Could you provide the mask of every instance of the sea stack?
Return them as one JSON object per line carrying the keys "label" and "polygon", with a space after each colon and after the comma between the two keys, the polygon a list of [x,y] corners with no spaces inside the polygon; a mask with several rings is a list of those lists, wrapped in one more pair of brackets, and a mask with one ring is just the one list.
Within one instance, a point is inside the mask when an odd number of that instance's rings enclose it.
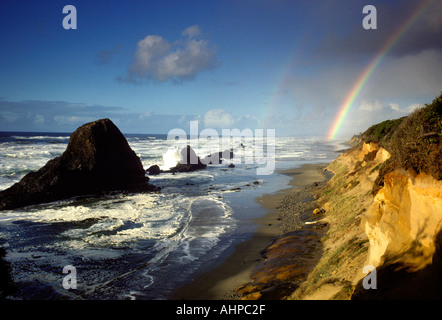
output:
{"label": "sea stack", "polygon": [[189,172],[203,169],[207,167],[207,165],[201,162],[200,157],[198,157],[193,149],[188,145],[186,146],[188,147],[183,148],[180,153],[181,155],[181,159],[179,163],[174,167],[170,169],[170,171],[175,172]]}
{"label": "sea stack", "polygon": [[145,176],[145,171],[139,158],[128,144],[124,136],[110,119],[103,119],[85,124],[76,130],[71,136],[66,150],[62,155],[49,161],[45,166],[35,172],[30,172],[17,183],[0,193],[0,210],[12,209],[29,205],[54,201],[81,195],[97,194],[108,191],[116,190],[141,192],[158,190],[155,186],[148,183],[149,178]]}

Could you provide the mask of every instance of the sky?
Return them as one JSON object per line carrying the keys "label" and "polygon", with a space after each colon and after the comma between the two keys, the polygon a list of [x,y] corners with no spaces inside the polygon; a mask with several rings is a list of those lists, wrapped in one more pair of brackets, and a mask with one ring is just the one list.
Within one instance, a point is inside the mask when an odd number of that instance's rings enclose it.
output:
{"label": "sky", "polygon": [[[364,71],[378,58],[343,116],[334,138],[345,138],[364,131],[370,126],[381,121],[405,116],[416,108],[432,101],[442,90],[442,0],[321,0],[310,1],[278,0],[144,0],[113,1],[59,0],[1,0],[0,5],[0,131],[71,132],[84,123],[102,118],[109,118],[125,133],[167,133],[176,127],[188,131],[191,121],[198,121],[198,129],[275,129],[277,135],[327,137],[352,90]],[[373,5],[376,12],[362,13],[365,5]],[[62,11],[66,5],[74,5],[75,11]],[[363,24],[364,20],[376,28],[366,29]]]}

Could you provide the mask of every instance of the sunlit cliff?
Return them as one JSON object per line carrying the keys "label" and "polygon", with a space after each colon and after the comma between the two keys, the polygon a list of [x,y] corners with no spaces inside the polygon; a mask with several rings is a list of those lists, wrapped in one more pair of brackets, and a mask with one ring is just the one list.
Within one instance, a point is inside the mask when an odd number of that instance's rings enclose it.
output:
{"label": "sunlit cliff", "polygon": [[[288,299],[401,299],[442,298],[442,95],[430,104],[401,119],[387,121],[371,127],[361,135],[359,143],[341,155],[326,168],[335,174],[320,194],[319,204],[327,211],[324,219],[329,225],[329,229],[323,240],[324,247],[321,260],[306,280]],[[374,266],[375,273],[370,274],[371,282],[376,281],[375,286],[365,288],[363,279]]]}

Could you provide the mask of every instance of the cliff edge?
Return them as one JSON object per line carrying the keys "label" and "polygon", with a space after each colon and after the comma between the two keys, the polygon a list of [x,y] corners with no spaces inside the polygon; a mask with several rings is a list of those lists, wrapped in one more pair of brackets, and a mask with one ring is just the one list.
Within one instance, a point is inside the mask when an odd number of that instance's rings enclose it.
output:
{"label": "cliff edge", "polygon": [[442,112],[442,94],[431,103],[403,118],[385,121],[371,127],[362,135],[359,143],[341,155],[326,168],[335,175],[321,192],[319,202],[326,213],[323,221],[329,225],[329,230],[322,240],[324,247],[321,259],[307,280],[287,299],[442,299]]}

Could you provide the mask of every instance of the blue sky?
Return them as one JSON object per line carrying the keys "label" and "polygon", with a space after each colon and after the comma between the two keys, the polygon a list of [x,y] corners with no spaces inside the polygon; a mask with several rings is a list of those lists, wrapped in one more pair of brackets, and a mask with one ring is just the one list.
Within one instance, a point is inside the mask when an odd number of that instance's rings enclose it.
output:
{"label": "blue sky", "polygon": [[[41,1],[18,1],[2,0],[0,4],[0,131],[55,131],[70,132],[86,122],[106,117],[111,118],[124,133],[165,133],[174,128],[189,129],[189,121],[198,120],[201,128],[273,128],[280,135],[308,135],[325,136],[353,83],[389,37],[410,17],[422,1],[409,0],[385,1],[337,0],[295,1],[291,0],[117,1]],[[407,32],[383,60],[357,98],[340,132],[343,137],[364,131],[370,124],[405,115],[418,105],[431,102],[442,91],[442,1],[434,0],[422,16]],[[377,30],[362,29],[363,8],[367,3],[377,7]],[[66,15],[61,11],[68,3],[77,9],[77,29],[65,30],[61,24]]]}

